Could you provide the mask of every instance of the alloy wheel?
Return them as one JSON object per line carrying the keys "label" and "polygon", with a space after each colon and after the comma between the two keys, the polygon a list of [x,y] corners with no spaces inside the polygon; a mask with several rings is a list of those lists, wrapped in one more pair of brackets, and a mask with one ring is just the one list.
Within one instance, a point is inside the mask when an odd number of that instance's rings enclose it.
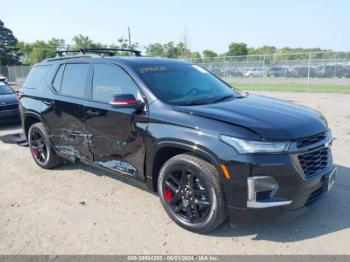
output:
{"label": "alloy wheel", "polygon": [[46,163],[48,155],[48,149],[45,143],[43,135],[37,128],[30,133],[30,147],[32,155],[35,159],[38,162],[43,165]]}
{"label": "alloy wheel", "polygon": [[198,175],[195,171],[184,168],[176,169],[167,174],[163,182],[162,191],[166,203],[177,217],[189,223],[199,223],[205,220],[209,213],[211,205],[209,197],[209,193],[205,185],[200,179]]}

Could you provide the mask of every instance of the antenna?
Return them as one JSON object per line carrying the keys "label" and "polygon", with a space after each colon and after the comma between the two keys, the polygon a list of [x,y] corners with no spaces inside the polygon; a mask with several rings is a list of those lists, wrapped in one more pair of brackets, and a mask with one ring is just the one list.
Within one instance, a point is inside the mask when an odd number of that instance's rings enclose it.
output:
{"label": "antenna", "polygon": [[131,34],[130,27],[128,27],[128,34],[129,48],[132,48],[131,41]]}

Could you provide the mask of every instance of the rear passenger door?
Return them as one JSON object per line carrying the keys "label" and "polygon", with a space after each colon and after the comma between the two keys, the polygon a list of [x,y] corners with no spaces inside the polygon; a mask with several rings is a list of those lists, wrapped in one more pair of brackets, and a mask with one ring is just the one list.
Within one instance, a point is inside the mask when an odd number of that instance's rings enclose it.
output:
{"label": "rear passenger door", "polygon": [[87,103],[85,108],[87,132],[91,135],[90,149],[93,154],[95,164],[99,165],[110,170],[115,171],[144,180],[144,176],[143,171],[145,155],[145,139],[147,124],[147,111],[136,112],[132,109],[119,109],[113,108],[109,103],[117,94],[132,94],[139,100],[144,100],[136,84],[122,68],[114,64],[94,64],[91,94],[91,101]]}
{"label": "rear passenger door", "polygon": [[51,101],[47,101],[48,107],[43,116],[47,124],[49,131],[51,140],[56,151],[75,159],[75,158],[88,161],[92,161],[92,155],[89,149],[89,136],[86,131],[85,121],[84,102],[88,94],[89,84],[91,77],[91,72],[92,68],[90,64],[86,63],[68,63],[60,65],[52,83],[52,87],[56,93]]}

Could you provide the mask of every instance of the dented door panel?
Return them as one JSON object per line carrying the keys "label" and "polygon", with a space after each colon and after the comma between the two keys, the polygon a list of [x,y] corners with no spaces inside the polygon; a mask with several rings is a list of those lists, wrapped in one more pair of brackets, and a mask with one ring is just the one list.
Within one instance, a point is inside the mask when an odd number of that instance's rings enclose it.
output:
{"label": "dented door panel", "polygon": [[51,107],[43,112],[43,118],[47,124],[50,138],[56,151],[70,157],[88,161],[92,161],[92,154],[89,148],[90,136],[86,131],[84,109],[82,100],[77,98],[65,98],[64,101],[56,99]]}
{"label": "dented door panel", "polygon": [[[89,102],[85,108],[87,133],[91,136],[89,146],[94,158],[94,163],[114,171],[120,172],[137,178],[143,180],[145,179],[144,173],[145,145],[145,138],[147,126],[147,113],[145,112],[134,114],[132,109],[114,109],[108,104],[96,102]],[[87,112],[95,112],[92,114]]]}

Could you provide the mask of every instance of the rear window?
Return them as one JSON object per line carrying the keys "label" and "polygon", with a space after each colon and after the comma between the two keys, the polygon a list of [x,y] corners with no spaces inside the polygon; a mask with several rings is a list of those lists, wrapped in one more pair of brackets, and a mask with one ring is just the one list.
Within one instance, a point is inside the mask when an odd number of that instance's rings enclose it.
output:
{"label": "rear window", "polygon": [[50,65],[47,65],[43,66],[36,66],[32,68],[23,85],[23,87],[28,88],[34,89],[36,88],[47,87],[49,83],[50,77],[50,70],[52,66]]}
{"label": "rear window", "polygon": [[88,74],[89,68],[89,64],[66,64],[65,67],[61,85],[61,93],[65,95],[77,97],[84,97]]}

